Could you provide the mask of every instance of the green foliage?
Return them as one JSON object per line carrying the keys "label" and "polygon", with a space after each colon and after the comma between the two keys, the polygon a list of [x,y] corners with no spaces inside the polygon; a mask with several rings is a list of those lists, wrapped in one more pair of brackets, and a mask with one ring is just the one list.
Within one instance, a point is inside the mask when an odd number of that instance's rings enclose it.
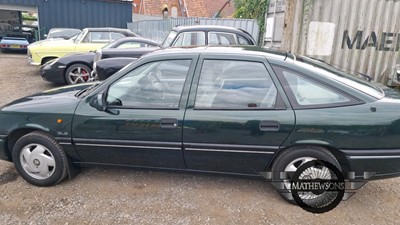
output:
{"label": "green foliage", "polygon": [[29,15],[30,14],[22,14],[22,19],[25,20],[37,21],[37,17]]}
{"label": "green foliage", "polygon": [[260,28],[259,39],[259,44],[262,44],[263,42],[262,38],[265,31],[265,15],[267,11],[268,7],[269,0],[234,0],[236,11],[235,9],[234,17],[236,18],[249,19],[256,19],[258,23]]}

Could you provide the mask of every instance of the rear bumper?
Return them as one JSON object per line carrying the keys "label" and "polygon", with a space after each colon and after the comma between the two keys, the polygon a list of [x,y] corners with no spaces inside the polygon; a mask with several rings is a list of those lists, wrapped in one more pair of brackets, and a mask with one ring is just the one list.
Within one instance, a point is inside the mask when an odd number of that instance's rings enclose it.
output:
{"label": "rear bumper", "polygon": [[15,51],[25,51],[26,53],[27,49],[28,48],[16,48],[8,47],[4,48],[4,47],[0,49]]}
{"label": "rear bumper", "polygon": [[348,160],[351,172],[355,172],[357,176],[362,176],[363,172],[370,172],[377,173],[370,179],[382,179],[387,178],[396,177],[400,176],[400,149],[377,149],[373,150],[342,150]]}

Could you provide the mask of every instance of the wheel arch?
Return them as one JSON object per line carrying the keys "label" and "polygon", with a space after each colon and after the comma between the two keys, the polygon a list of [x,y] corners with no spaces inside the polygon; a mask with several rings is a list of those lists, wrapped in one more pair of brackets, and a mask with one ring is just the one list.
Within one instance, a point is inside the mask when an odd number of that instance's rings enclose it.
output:
{"label": "wheel arch", "polygon": [[[27,134],[35,131],[39,131],[47,134],[52,137],[54,136],[47,130],[42,128],[32,127],[25,127],[23,128],[19,128],[15,130],[12,131],[8,136],[6,140],[6,146],[8,153],[10,161],[11,162],[13,162],[12,154],[13,148],[17,141],[22,137]],[[71,164],[71,162],[67,154],[67,159],[68,163],[67,168],[67,172],[69,179],[71,179],[79,173],[79,168]]]}
{"label": "wheel arch", "polygon": [[43,57],[41,60],[41,65],[44,65],[46,61],[47,62],[49,60],[60,58],[57,56],[45,56],[47,57]]}
{"label": "wheel arch", "polygon": [[87,66],[93,70],[93,67],[92,69],[93,63],[92,65],[89,63],[85,61],[81,61],[83,60],[79,61],[75,61],[69,62],[66,66],[64,70],[64,75],[65,73],[69,67],[70,67],[75,64],[83,64]]}
{"label": "wheel arch", "polygon": [[51,135],[49,132],[44,129],[33,127],[25,127],[23,128],[19,128],[15,130],[12,131],[8,136],[6,140],[6,145],[8,152],[10,156],[11,161],[13,161],[12,156],[12,154],[13,148],[16,142],[22,137],[27,134],[35,131],[39,131],[44,132],[50,135]]}
{"label": "wheel arch", "polygon": [[270,171],[275,162],[279,155],[286,151],[291,151],[295,150],[296,147],[320,147],[324,148],[330,152],[334,156],[341,166],[343,171],[350,171],[350,168],[349,163],[345,155],[338,149],[334,147],[329,145],[315,144],[295,144],[297,145],[293,145],[282,148],[277,151],[267,165],[265,169],[265,171]]}

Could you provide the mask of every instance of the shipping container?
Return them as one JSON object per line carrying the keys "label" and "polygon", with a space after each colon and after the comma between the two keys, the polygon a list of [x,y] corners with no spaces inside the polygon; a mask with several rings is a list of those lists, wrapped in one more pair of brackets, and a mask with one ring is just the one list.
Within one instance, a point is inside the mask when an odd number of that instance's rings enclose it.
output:
{"label": "shipping container", "polygon": [[266,17],[266,31],[264,35],[264,46],[276,48],[297,54],[306,55],[326,62],[338,68],[353,74],[365,74],[382,83],[390,85],[398,85],[400,74],[400,0],[271,0]]}

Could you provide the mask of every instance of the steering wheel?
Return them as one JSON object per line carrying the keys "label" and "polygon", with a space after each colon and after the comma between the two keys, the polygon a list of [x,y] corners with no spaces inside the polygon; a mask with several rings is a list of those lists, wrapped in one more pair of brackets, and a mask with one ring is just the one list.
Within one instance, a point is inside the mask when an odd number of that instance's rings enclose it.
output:
{"label": "steering wheel", "polygon": [[162,72],[158,71],[157,73],[153,72],[151,72],[145,77],[147,78],[146,83],[142,89],[143,90],[145,90],[145,92],[148,92],[146,98],[148,100],[152,98],[163,99],[164,99],[164,89],[162,84],[160,80],[158,75]]}

